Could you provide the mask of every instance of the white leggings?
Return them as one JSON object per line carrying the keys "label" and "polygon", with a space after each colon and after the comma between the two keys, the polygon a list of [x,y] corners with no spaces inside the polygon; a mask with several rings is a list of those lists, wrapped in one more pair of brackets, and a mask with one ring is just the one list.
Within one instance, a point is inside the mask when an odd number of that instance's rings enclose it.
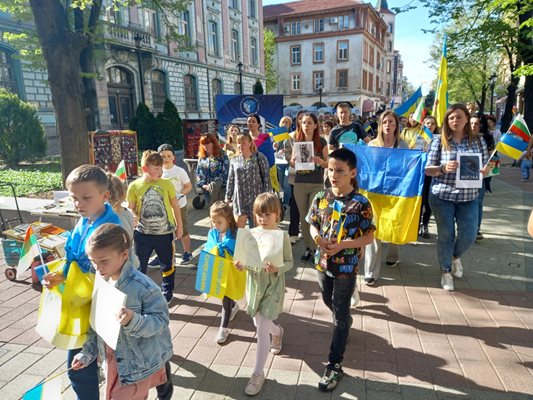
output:
{"label": "white leggings", "polygon": [[281,330],[279,326],[275,325],[272,320],[266,318],[259,313],[257,313],[253,319],[255,325],[257,330],[257,352],[254,373],[260,374],[264,374],[264,368],[270,349],[270,334],[276,336],[281,334]]}

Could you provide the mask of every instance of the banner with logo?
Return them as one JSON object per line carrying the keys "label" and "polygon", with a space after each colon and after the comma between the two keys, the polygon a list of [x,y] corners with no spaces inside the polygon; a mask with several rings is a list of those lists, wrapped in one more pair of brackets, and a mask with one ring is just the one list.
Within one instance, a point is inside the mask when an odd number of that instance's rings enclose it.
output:
{"label": "banner with logo", "polygon": [[261,121],[261,131],[266,132],[279,126],[279,122],[283,115],[283,95],[216,95],[216,111],[219,129],[220,134],[225,135],[226,127],[229,124],[234,124],[239,126],[243,130],[247,130],[246,120],[249,115],[254,114],[259,114]]}

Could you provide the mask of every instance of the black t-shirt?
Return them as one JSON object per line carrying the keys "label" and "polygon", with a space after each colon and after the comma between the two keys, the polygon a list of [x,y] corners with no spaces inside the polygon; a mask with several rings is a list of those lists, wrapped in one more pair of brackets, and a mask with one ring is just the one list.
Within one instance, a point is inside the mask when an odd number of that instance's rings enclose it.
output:
{"label": "black t-shirt", "polygon": [[335,148],[339,148],[341,144],[345,143],[349,143],[356,144],[359,140],[363,140],[366,138],[367,134],[359,123],[353,122],[348,126],[339,125],[331,130],[329,137],[329,145],[333,145]]}

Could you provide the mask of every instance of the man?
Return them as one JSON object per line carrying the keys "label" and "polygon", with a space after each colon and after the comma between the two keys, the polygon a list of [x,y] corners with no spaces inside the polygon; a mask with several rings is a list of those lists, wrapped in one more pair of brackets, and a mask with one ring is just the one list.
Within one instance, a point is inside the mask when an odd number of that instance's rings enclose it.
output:
{"label": "man", "polygon": [[340,103],[337,107],[337,116],[339,120],[339,125],[332,130],[329,136],[328,145],[329,153],[339,148],[342,143],[351,143],[355,144],[362,140],[366,143],[370,142],[370,138],[366,133],[361,125],[357,122],[350,120],[350,113],[351,115],[350,106],[346,103]]}

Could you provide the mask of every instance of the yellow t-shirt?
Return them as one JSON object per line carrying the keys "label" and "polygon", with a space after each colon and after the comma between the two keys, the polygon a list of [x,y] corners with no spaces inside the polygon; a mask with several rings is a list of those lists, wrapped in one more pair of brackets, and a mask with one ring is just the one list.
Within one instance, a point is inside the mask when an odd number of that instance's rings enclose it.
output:
{"label": "yellow t-shirt", "polygon": [[127,201],[136,203],[136,213],[140,219],[135,229],[142,233],[153,235],[163,235],[173,232],[176,224],[170,202],[176,195],[174,187],[170,180],[161,179],[154,181],[147,181],[143,178],[139,178],[129,185],[127,193]]}

